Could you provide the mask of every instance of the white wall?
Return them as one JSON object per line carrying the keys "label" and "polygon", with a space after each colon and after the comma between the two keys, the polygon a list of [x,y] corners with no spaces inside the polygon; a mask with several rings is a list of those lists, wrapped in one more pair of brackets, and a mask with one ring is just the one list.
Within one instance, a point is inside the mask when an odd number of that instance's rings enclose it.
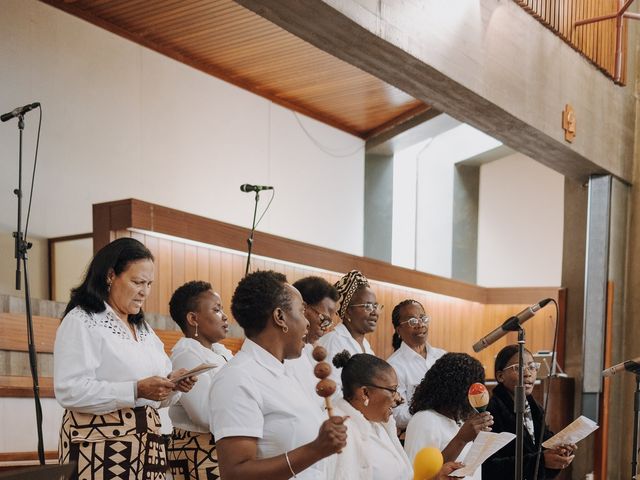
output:
{"label": "white wall", "polygon": [[[0,437],[0,452],[37,452],[37,434],[34,398],[0,398],[0,423],[3,433]],[[45,451],[57,451],[60,427],[63,410],[56,400],[51,398],[41,398],[43,417],[43,438]]]}
{"label": "white wall", "polygon": [[480,178],[477,282],[484,286],[560,286],[561,280],[564,209],[564,177],[521,154],[516,154],[482,165],[480,172]]}
{"label": "white wall", "polygon": [[[312,136],[332,153],[353,152],[347,156],[332,156],[320,150],[302,130],[293,113],[255,95],[162,56],[34,0],[3,0],[0,26],[0,108],[3,112],[36,100],[42,102],[44,115],[38,171],[30,231],[45,237],[91,232],[91,204],[133,197],[247,227],[251,222],[253,195],[239,192],[241,183],[275,184],[277,194],[259,230],[355,254],[362,254],[364,171],[364,141],[303,116],[300,120]],[[15,120],[0,126],[0,231],[15,229],[15,186],[17,174],[17,129]],[[37,123],[37,111],[27,114],[25,169],[30,174]],[[267,193],[260,206],[266,206]],[[2,263],[9,256],[2,252]],[[1,285],[11,280],[2,277]]]}

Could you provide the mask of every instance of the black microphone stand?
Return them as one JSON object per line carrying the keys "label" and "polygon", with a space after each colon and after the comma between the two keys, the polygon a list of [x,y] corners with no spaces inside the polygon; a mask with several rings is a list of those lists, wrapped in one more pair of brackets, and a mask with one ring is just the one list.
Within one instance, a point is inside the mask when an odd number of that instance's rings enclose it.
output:
{"label": "black microphone stand", "polygon": [[524,384],[524,356],[525,332],[518,322],[505,322],[505,329],[518,332],[518,383],[514,390],[514,408],[516,419],[516,440],[515,463],[515,480],[523,480],[523,468],[524,464],[523,459],[524,429],[524,418],[526,398]]}
{"label": "black microphone stand", "polygon": [[636,480],[638,472],[637,468],[638,464],[638,444],[640,401],[640,367],[635,367],[630,370],[635,376],[636,388],[634,394],[634,410],[633,433],[633,446],[631,466],[632,480]]}
{"label": "black microphone stand", "polygon": [[245,272],[245,276],[248,275],[249,271],[253,242],[254,234],[256,226],[256,218],[257,210],[259,199],[259,190],[256,189],[255,194],[255,200],[253,218],[251,231],[249,236],[247,240],[248,254]]}
{"label": "black microphone stand", "polygon": [[19,155],[18,188],[14,189],[14,193],[17,197],[17,229],[13,234],[15,241],[16,275],[16,289],[21,290],[21,261],[24,268],[25,301],[27,325],[28,347],[30,367],[33,383],[33,389],[36,413],[36,420],[38,443],[38,457],[41,465],[45,465],[44,448],[42,426],[42,410],[40,398],[39,383],[37,367],[37,359],[35,343],[28,276],[27,259],[27,251],[31,248],[32,244],[27,242],[21,229],[22,205],[22,152],[24,121],[24,115],[19,113],[18,118],[19,140]]}

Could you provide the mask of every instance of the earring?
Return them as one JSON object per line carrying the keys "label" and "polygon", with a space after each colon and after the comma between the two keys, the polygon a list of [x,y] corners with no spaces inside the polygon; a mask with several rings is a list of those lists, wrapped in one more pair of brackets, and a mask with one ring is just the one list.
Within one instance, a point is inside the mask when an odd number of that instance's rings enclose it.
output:
{"label": "earring", "polygon": [[111,284],[112,282],[109,280],[107,280],[107,290],[108,294],[110,292]]}
{"label": "earring", "polygon": [[196,339],[199,335],[198,334],[198,325],[196,322],[195,327],[195,332],[194,337],[196,337]]}
{"label": "earring", "polygon": [[348,317],[346,317],[346,320],[349,322],[351,322],[351,319]]}
{"label": "earring", "polygon": [[288,333],[289,330],[287,325],[284,325],[282,328],[283,333],[286,333],[284,334]]}
{"label": "earring", "polygon": [[366,408],[369,404],[369,398],[367,398],[369,397],[365,398],[364,403],[364,405]]}

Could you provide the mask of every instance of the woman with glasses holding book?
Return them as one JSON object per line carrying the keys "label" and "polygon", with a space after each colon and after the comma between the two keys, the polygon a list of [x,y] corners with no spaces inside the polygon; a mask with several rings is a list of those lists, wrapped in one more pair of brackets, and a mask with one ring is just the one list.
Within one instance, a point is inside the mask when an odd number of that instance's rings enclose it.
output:
{"label": "woman with glasses holding book", "polygon": [[447,351],[431,346],[428,342],[428,337],[430,318],[426,315],[424,307],[418,301],[407,299],[395,306],[392,312],[392,322],[394,327],[393,346],[395,351],[387,360],[394,368],[398,377],[398,392],[402,398],[402,403],[394,409],[394,416],[397,426],[401,429],[405,429],[411,417],[408,407],[417,386],[422,380],[426,373],[440,357],[444,355]]}
{"label": "woman with glasses holding book", "polygon": [[[495,374],[498,384],[494,389],[487,409],[494,417],[493,431],[497,433],[504,432],[516,433],[516,417],[514,411],[514,393],[518,380],[518,345],[513,344],[505,347],[496,355],[495,366]],[[543,442],[553,436],[547,425],[543,424],[544,414],[543,409],[532,396],[534,384],[540,364],[534,361],[531,353],[525,349],[524,358],[524,384],[526,399],[524,423],[523,462],[524,479],[534,480],[537,452],[539,447],[540,429],[544,428],[542,439]],[[575,445],[564,445],[554,449],[543,449],[538,470],[537,479],[552,479],[563,469],[569,466],[574,458]],[[514,478],[515,466],[515,442],[511,442],[484,462],[482,472],[485,478]]]}

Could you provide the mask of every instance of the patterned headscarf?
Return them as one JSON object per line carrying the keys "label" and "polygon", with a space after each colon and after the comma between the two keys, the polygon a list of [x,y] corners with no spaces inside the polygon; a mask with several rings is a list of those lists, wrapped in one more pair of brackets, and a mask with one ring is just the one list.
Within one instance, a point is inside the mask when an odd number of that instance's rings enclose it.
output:
{"label": "patterned headscarf", "polygon": [[357,270],[352,270],[341,278],[334,286],[337,290],[340,296],[339,301],[338,314],[341,319],[345,319],[347,309],[355,292],[362,287],[370,287],[369,283],[366,277],[362,273]]}

